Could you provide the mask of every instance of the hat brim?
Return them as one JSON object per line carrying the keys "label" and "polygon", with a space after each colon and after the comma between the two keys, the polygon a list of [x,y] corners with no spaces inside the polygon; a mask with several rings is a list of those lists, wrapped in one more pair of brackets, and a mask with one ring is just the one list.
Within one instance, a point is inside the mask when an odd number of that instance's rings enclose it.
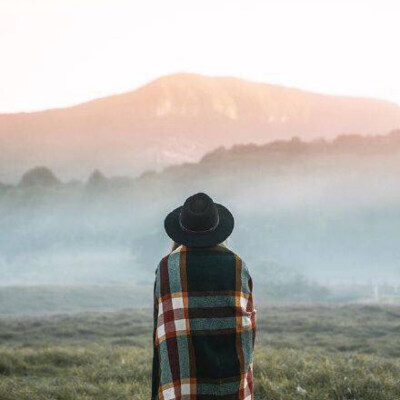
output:
{"label": "hat brim", "polygon": [[164,221],[165,230],[169,237],[177,243],[190,247],[212,247],[222,242],[229,237],[233,230],[234,226],[234,218],[230,211],[221,204],[215,203],[219,214],[219,224],[215,230],[205,233],[192,233],[182,229],[179,223],[179,217],[182,207],[182,205],[168,214]]}

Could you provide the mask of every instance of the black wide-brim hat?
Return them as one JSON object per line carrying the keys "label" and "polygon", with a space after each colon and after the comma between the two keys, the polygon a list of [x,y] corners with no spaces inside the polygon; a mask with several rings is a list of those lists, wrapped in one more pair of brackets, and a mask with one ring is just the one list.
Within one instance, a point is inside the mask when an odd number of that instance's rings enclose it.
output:
{"label": "black wide-brim hat", "polygon": [[171,239],[177,243],[190,247],[212,247],[222,242],[229,237],[233,230],[234,226],[234,218],[230,211],[224,206],[214,202],[209,196],[204,193],[198,193],[187,198],[183,206],[178,207],[168,214],[164,221],[164,225],[166,232]]}

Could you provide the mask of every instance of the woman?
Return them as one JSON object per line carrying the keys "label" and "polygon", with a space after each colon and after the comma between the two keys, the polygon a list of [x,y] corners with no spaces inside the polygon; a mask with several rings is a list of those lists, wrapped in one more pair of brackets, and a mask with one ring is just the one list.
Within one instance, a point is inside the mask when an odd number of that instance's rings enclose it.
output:
{"label": "woman", "polygon": [[154,310],[152,399],[167,400],[219,400],[253,400],[253,354],[256,326],[252,292],[253,288],[251,276],[245,264],[241,258],[222,244],[233,231],[234,219],[228,208],[216,203],[206,194],[198,193],[188,198],[183,205],[167,215],[164,224],[166,232],[176,245],[172,252],[162,259],[157,267],[154,289]]}

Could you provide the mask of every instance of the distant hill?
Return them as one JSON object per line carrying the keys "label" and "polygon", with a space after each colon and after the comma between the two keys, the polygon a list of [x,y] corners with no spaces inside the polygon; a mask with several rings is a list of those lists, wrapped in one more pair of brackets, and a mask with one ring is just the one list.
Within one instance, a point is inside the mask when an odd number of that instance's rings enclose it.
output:
{"label": "distant hill", "polygon": [[[165,182],[184,176],[196,183],[197,178],[212,181],[214,177],[210,174],[210,168],[224,176],[236,175],[236,171],[246,171],[255,172],[272,167],[278,167],[280,171],[284,171],[292,165],[301,168],[306,160],[310,165],[315,165],[315,159],[324,160],[318,164],[319,168],[324,165],[345,170],[350,167],[359,169],[361,165],[372,164],[376,171],[381,170],[384,163],[378,165],[375,160],[383,158],[392,167],[392,159],[396,164],[400,164],[400,128],[385,135],[340,135],[332,139],[315,139],[307,142],[297,137],[287,140],[276,140],[263,145],[251,144],[237,144],[230,147],[221,146],[207,153],[198,161],[175,164],[166,167],[158,172],[152,169],[145,171],[137,177],[127,176],[118,176],[106,177],[98,168],[92,171],[85,184],[80,180],[63,182],[58,179],[52,170],[46,167],[34,167],[23,174],[18,186],[22,188],[29,187],[53,187],[61,184],[74,189],[79,187],[100,192],[110,189],[137,187],[152,181]],[[12,189],[14,185],[6,185],[0,182],[0,188],[4,191]],[[348,164],[336,165],[343,157],[347,158]],[[397,172],[391,169],[388,173]]]}
{"label": "distant hill", "polygon": [[22,177],[19,186],[24,187],[32,187],[36,186],[49,187],[53,187],[59,185],[60,181],[56,178],[51,170],[45,167],[34,167],[36,168],[26,172]]}
{"label": "distant hill", "polygon": [[82,178],[98,167],[108,175],[137,174],[144,170],[181,162],[197,160],[207,152],[221,145],[228,146],[240,143],[261,143],[298,136],[303,139],[328,138],[345,133],[381,134],[400,127],[400,106],[386,101],[373,99],[321,95],[296,89],[226,77],[208,77],[190,74],[178,74],[160,78],[134,91],[92,101],[69,108],[30,113],[0,114],[0,180],[14,180],[25,171],[37,165],[47,165],[63,178]]}
{"label": "distant hill", "polygon": [[270,265],[278,265],[285,277],[289,270],[323,282],[385,282],[400,283],[400,248],[398,242],[400,234],[400,129],[384,136],[343,135],[331,140],[317,140],[306,142],[298,138],[277,141],[264,145],[236,145],[229,148],[221,147],[205,155],[200,161],[167,167],[161,172],[148,171],[137,178],[107,175],[102,169],[94,172],[83,181],[57,181],[58,175],[39,167],[26,172],[20,184],[12,187],[0,185],[0,225],[6,227],[0,234],[0,271],[3,281],[19,284],[26,281],[47,284],[51,282],[86,282],[95,283],[125,282],[134,277],[137,282],[151,284],[156,264],[171,244],[163,229],[163,221],[167,212],[181,204],[187,196],[200,191],[210,194],[216,201],[228,205],[235,217],[235,229],[229,243],[247,260],[260,285],[263,275],[267,283],[271,281]]}

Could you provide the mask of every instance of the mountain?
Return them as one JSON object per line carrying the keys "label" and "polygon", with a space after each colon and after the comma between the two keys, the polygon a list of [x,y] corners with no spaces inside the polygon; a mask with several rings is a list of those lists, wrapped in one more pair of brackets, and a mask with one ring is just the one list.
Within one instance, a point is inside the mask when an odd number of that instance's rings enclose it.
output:
{"label": "mountain", "polygon": [[400,106],[383,100],[315,94],[296,89],[226,77],[209,77],[191,74],[177,74],[160,78],[134,91],[92,101],[72,107],[31,113],[0,114],[0,180],[14,180],[24,171],[37,165],[47,165],[63,178],[79,178],[100,167],[107,175],[136,174],[148,168],[157,169],[169,164],[197,160],[208,151],[222,145],[227,146],[240,143],[261,143],[298,136],[305,139],[320,137],[328,138],[345,133],[379,134],[400,127]]}

